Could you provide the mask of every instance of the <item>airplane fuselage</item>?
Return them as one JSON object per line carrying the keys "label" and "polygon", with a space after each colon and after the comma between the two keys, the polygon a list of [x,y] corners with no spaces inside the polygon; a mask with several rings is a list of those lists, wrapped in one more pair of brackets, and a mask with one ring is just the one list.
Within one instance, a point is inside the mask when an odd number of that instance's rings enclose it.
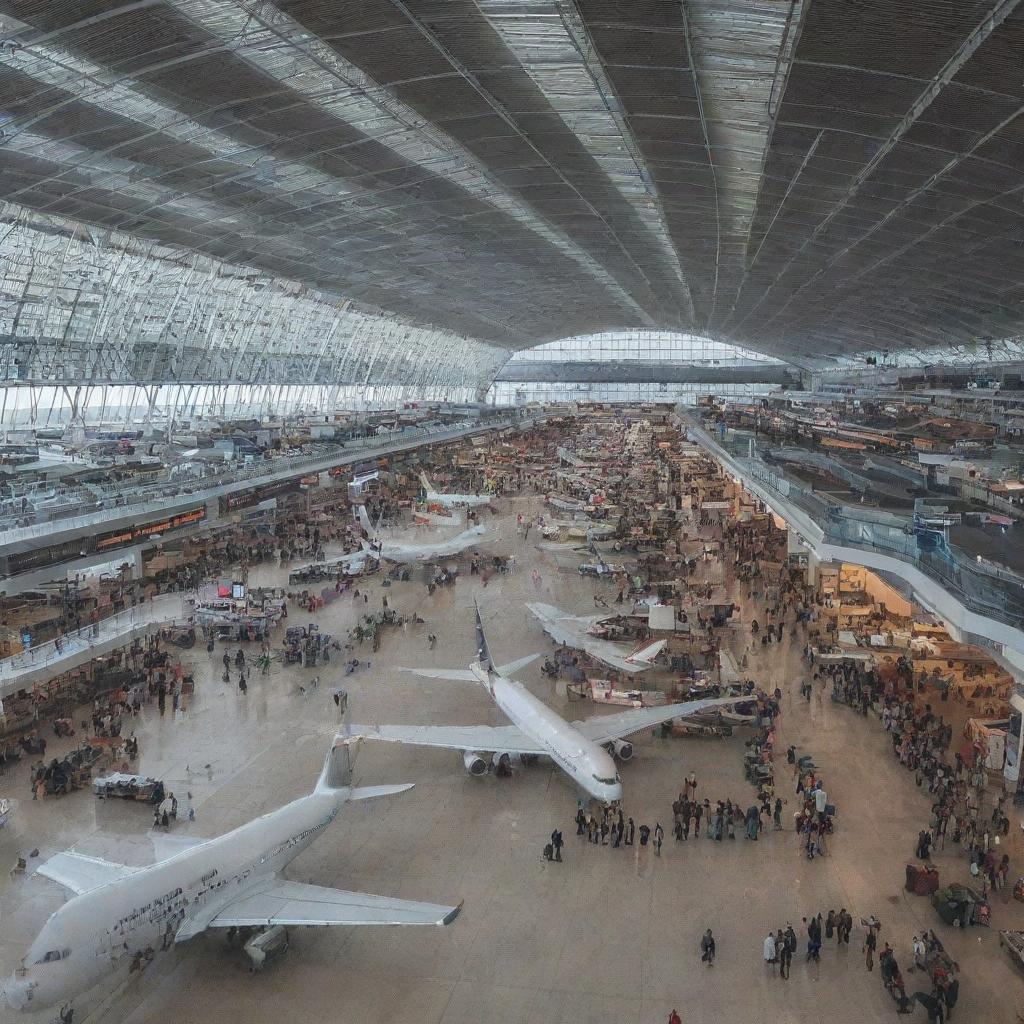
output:
{"label": "airplane fuselage", "polygon": [[471,528],[448,540],[432,544],[412,545],[391,544],[384,542],[380,549],[382,558],[397,562],[423,560],[454,555],[478,543],[486,532],[483,527],[477,526]]}
{"label": "airplane fuselage", "polygon": [[614,759],[603,747],[587,738],[517,681],[485,669],[477,661],[470,666],[473,673],[486,688],[497,706],[522,732],[543,747],[551,758],[589,795],[604,803],[621,802],[622,789]]}
{"label": "airplane fuselage", "polygon": [[24,957],[24,967],[7,983],[4,992],[10,1005],[29,1011],[66,1001],[91,988],[138,953],[164,948],[202,932],[227,904],[272,878],[316,839],[333,820],[348,796],[345,789],[308,795],[220,836],[72,898],[52,915]]}

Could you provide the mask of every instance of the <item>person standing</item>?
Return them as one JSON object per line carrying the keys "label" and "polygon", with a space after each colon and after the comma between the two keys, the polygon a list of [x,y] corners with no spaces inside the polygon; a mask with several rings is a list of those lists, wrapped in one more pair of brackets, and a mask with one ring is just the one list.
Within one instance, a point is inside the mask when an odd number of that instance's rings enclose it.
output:
{"label": "person standing", "polygon": [[807,926],[808,941],[807,952],[807,957],[808,961],[814,960],[820,962],[820,950],[822,942],[822,926],[820,914],[813,916]]}
{"label": "person standing", "polygon": [[664,831],[660,823],[656,823],[654,831],[654,838],[653,843],[656,856],[660,856],[664,835]]}
{"label": "person standing", "polygon": [[790,927],[782,936],[782,943],[781,950],[778,954],[780,963],[779,973],[781,978],[788,979],[790,974],[792,957],[795,946],[795,935]]}
{"label": "person standing", "polygon": [[704,934],[701,940],[700,946],[702,954],[701,959],[709,967],[713,966],[716,953],[716,944],[710,927]]}
{"label": "person standing", "polygon": [[636,828],[633,820],[630,816],[627,821],[625,828],[625,836],[624,845],[633,845]]}
{"label": "person standing", "polygon": [[770,930],[763,943],[763,953],[764,961],[773,975],[775,974],[776,954],[776,947],[774,934]]}
{"label": "person standing", "polygon": [[556,829],[551,833],[551,842],[554,853],[554,860],[557,862],[562,862],[561,850],[564,844],[563,836],[560,830]]}
{"label": "person standing", "polygon": [[697,784],[697,779],[694,771],[692,769],[686,777],[685,782],[686,791],[687,795],[691,800],[695,799]]}

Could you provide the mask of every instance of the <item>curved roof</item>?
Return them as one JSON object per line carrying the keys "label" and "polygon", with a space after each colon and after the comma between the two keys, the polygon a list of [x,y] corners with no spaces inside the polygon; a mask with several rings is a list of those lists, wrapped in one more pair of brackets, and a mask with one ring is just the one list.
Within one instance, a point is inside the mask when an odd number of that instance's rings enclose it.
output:
{"label": "curved roof", "polygon": [[[452,353],[464,342],[484,377],[502,361],[499,349],[527,347],[556,338],[632,327],[693,331],[802,363],[887,348],[933,348],[1022,333],[1024,289],[1024,4],[1016,0],[588,0],[142,0],[4,0],[0,5],[0,189],[8,248],[28,230],[87,227],[97,250],[126,235],[160,262],[146,270],[173,293],[198,266],[252,270],[253,279],[336,313],[341,300],[406,325],[434,329]],[[0,335],[51,339],[54,305],[73,306],[66,319],[92,316],[89,303],[54,302],[67,268],[50,260],[34,286],[28,273],[3,290]],[[152,316],[138,294],[120,344],[137,345],[145,317],[174,319],[177,299]],[[18,313],[44,294],[48,311],[30,331]],[[207,296],[211,318],[230,317],[235,297]],[[331,341],[316,346],[321,371]]]}

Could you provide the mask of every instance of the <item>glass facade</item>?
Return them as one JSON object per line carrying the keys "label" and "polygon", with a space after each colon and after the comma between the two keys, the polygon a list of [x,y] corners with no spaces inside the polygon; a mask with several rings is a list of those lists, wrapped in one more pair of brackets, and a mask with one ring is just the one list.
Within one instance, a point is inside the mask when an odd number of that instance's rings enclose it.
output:
{"label": "glass facade", "polygon": [[[727,367],[753,363],[781,364],[782,360],[707,337],[665,331],[640,330],[628,332],[611,332],[567,338],[515,353],[508,364],[538,362],[631,362],[654,364]],[[703,395],[748,398],[776,389],[774,384],[689,384],[639,383],[578,383],[543,381],[507,382],[497,381],[489,389],[488,400],[498,405],[561,402],[657,402],[693,404]]]}

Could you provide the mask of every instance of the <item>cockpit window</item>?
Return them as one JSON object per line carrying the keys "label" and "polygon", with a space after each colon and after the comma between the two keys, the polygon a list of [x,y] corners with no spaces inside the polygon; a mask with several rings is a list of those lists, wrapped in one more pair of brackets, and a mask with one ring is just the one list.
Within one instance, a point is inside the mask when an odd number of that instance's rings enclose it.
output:
{"label": "cockpit window", "polygon": [[55,950],[49,951],[41,958],[36,963],[45,963],[54,962],[66,958],[70,955],[70,949],[65,949],[63,950]]}
{"label": "cockpit window", "polygon": [[619,783],[621,778],[617,775],[613,778],[602,778],[594,774],[593,776],[594,780],[604,785],[613,785]]}

